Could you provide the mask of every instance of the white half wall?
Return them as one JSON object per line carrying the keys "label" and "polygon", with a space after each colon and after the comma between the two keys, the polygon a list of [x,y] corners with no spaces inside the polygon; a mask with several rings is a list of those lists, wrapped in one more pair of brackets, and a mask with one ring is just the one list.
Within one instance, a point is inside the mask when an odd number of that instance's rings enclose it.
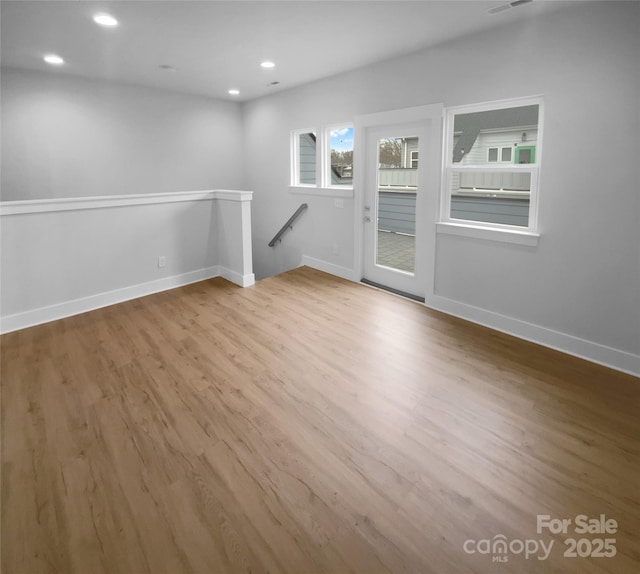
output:
{"label": "white half wall", "polygon": [[[433,233],[436,252],[433,292],[427,298],[435,307],[505,329],[506,319],[511,333],[576,354],[640,375],[640,174],[637,156],[640,148],[640,76],[637,57],[640,52],[640,4],[636,2],[574,2],[550,15],[462,38],[417,53],[350,72],[245,104],[245,156],[252,158],[245,185],[255,191],[253,209],[261,215],[253,223],[256,270],[263,277],[307,261],[348,277],[355,267],[360,198],[347,196],[339,209],[331,195],[294,193],[289,188],[289,131],[350,122],[358,115],[435,103],[452,106],[536,95],[544,96],[545,118],[539,213],[540,243],[532,247]],[[281,245],[270,251],[263,246],[301,202],[307,202],[310,208]]]}
{"label": "white half wall", "polygon": [[[250,250],[245,249],[251,242],[250,206],[251,192],[203,191],[78,199],[18,201],[0,203],[1,332],[7,332],[215,276],[222,276],[241,286],[248,286],[254,283]],[[165,266],[159,266],[159,257],[164,257]]]}
{"label": "white half wall", "polygon": [[203,189],[244,189],[242,146],[242,110],[238,103],[119,84],[81,79],[58,73],[21,71],[2,68],[1,73],[2,164],[1,185],[2,201],[17,200],[174,192],[178,190]]}

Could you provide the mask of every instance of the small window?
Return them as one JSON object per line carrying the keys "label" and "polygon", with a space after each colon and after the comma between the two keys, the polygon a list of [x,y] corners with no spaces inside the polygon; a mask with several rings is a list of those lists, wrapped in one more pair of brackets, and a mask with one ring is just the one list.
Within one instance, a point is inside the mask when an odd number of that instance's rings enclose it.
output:
{"label": "small window", "polygon": [[503,163],[511,163],[512,152],[511,147],[505,147],[499,148],[488,148],[488,163],[495,163],[499,160]]}
{"label": "small window", "polygon": [[450,108],[446,113],[445,142],[447,152],[443,178],[443,189],[441,221],[452,223],[473,222],[475,226],[536,231],[537,189],[541,140],[541,97],[505,102]]}
{"label": "small window", "polygon": [[520,164],[531,164],[535,163],[535,146],[520,146],[516,148],[516,159],[515,163]]}
{"label": "small window", "polygon": [[301,130],[292,133],[292,185],[312,186],[316,186],[317,174],[316,166],[317,164],[317,140],[315,131],[307,130]]}
{"label": "small window", "polygon": [[291,134],[291,185],[295,187],[311,187],[316,188],[347,187],[351,188],[353,184],[353,167],[354,129],[352,125],[345,125],[327,127],[320,130],[294,130]]}
{"label": "small window", "polygon": [[413,169],[417,169],[418,167],[418,151],[411,151],[410,163],[410,167]]}
{"label": "small window", "polygon": [[328,129],[329,137],[329,147],[330,161],[329,172],[326,177],[326,186],[353,186],[353,161],[354,131],[352,126],[341,126]]}

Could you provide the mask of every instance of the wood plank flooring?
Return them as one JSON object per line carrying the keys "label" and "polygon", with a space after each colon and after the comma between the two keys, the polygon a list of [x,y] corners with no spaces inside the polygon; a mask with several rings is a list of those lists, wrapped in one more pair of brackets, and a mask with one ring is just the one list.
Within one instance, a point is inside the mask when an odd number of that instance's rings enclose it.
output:
{"label": "wood plank flooring", "polygon": [[[303,267],[241,290],[219,278],[2,336],[2,570],[3,574],[274,573],[636,573],[640,571],[640,380],[428,310],[414,302]],[[617,520],[616,534],[588,534],[536,532],[536,515],[555,518],[600,517]],[[615,538],[615,557],[564,557],[566,538]],[[519,540],[553,543],[549,556],[521,554]],[[497,556],[481,552],[496,535],[504,535],[512,551]]]}

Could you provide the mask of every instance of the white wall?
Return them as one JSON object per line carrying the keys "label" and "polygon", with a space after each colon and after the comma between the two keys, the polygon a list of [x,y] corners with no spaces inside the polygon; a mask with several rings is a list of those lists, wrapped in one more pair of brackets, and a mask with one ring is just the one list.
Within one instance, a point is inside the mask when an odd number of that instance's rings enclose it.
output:
{"label": "white wall", "polygon": [[[535,248],[439,234],[436,239],[435,296],[451,303],[448,309],[478,318],[505,318],[515,333],[538,332],[537,339],[624,369],[640,371],[640,177],[638,172],[640,77],[638,69],[640,9],[639,3],[577,3],[548,17],[517,26],[500,28],[252,102],[245,106],[245,156],[252,159],[245,184],[255,191],[253,233],[257,275],[264,276],[301,263],[304,256],[347,271],[354,268],[354,200],[346,199],[344,209],[335,209],[332,198],[296,195],[289,192],[289,130],[354,120],[357,115],[438,102],[448,106],[541,94],[545,96],[545,127],[539,215],[540,243]],[[303,200],[311,207],[297,227],[274,251],[265,247],[268,239]],[[339,255],[334,255],[332,245],[339,245]]]}
{"label": "white wall", "polygon": [[[189,193],[129,195],[69,200],[34,200],[4,203],[0,208],[1,277],[0,306],[2,316],[0,330],[4,332],[59,318],[196,281],[220,275],[242,286],[254,284],[250,251],[242,247],[251,243],[249,214],[251,192],[204,191]],[[159,267],[159,256],[164,256],[166,265]]]}
{"label": "white wall", "polygon": [[[447,106],[543,94],[546,115],[540,201],[540,243],[534,248],[442,234],[432,238],[436,245],[434,306],[628,370],[640,371],[640,180],[638,165],[640,79],[638,70],[640,3],[590,2],[575,4],[539,20],[487,32],[262,99],[243,105],[33,72],[2,70],[2,194],[3,200],[110,195],[219,188],[253,189],[253,257],[257,276],[269,275],[310,261],[339,274],[353,275],[356,264],[354,221],[357,198],[344,198],[344,208],[334,206],[334,198],[289,193],[289,131],[351,121],[358,115],[439,102]],[[30,305],[48,305],[44,292],[33,293],[27,283],[39,281],[54,292],[63,281],[66,289],[78,289],[65,275],[65,260],[37,258],[29,274],[9,277],[5,261],[19,267],[23,240],[39,244],[47,255],[49,236],[76,246],[89,261],[106,263],[94,279],[86,269],[80,285],[99,279],[100,288],[123,288],[112,283],[122,255],[132,256],[130,286],[142,268],[156,275],[156,243],[139,259],[125,249],[136,244],[135,228],[141,230],[140,245],[147,242],[147,231],[161,239],[188,236],[195,220],[195,241],[203,238],[206,212],[167,215],[162,209],[153,212],[157,232],[135,225],[148,215],[122,215],[129,234],[117,250],[85,240],[98,225],[89,218],[44,227],[29,221],[8,230],[3,221],[3,289],[16,294],[23,286]],[[302,201],[310,207],[275,250],[266,244]],[[209,264],[208,256],[188,241],[175,243],[191,268]],[[3,298],[7,314],[26,309]],[[114,234],[112,224],[102,231]]]}
{"label": "white wall", "polygon": [[[248,221],[250,194],[220,192],[182,193],[219,187],[243,189],[242,112],[239,104],[136,87],[78,79],[51,73],[39,73],[2,69],[2,175],[1,238],[1,310],[3,331],[19,328],[220,274],[241,285],[252,284],[251,253],[242,247],[250,236]],[[166,267],[158,268],[158,256],[166,256]]]}
{"label": "white wall", "polygon": [[2,200],[16,200],[167,192],[220,188],[243,189],[242,114],[240,104],[137,87],[79,79],[54,73],[41,73],[2,69],[1,82],[2,108]]}

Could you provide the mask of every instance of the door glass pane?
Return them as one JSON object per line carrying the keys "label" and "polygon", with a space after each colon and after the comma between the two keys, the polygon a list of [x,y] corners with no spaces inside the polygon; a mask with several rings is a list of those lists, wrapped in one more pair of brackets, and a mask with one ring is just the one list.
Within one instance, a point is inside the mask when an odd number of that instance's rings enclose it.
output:
{"label": "door glass pane", "polygon": [[378,140],[378,187],[376,195],[377,220],[376,235],[376,264],[412,274],[415,272],[415,245],[416,217],[418,137],[395,138],[391,137]]}

